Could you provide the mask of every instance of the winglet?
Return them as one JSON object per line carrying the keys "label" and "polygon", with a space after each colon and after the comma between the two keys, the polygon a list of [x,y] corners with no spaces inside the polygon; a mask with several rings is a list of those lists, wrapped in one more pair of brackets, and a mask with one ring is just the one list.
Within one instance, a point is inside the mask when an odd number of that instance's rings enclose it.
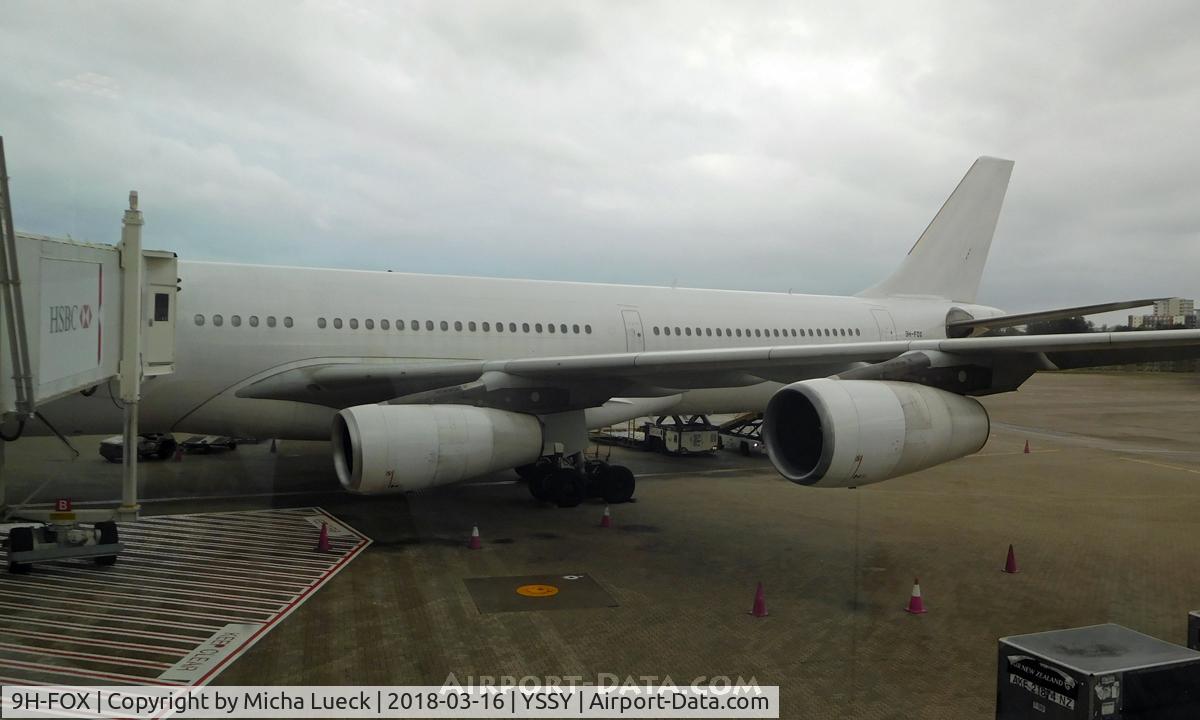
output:
{"label": "winglet", "polygon": [[934,296],[960,302],[974,302],[1013,166],[1013,161],[989,157],[979,157],[975,162],[911,249],[898,269],[884,281],[858,294],[863,297],[914,296]]}

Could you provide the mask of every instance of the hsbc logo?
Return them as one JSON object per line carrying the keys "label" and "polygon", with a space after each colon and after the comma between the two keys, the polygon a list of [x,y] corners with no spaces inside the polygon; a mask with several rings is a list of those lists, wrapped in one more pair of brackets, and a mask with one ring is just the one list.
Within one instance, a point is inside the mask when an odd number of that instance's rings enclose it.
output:
{"label": "hsbc logo", "polygon": [[49,307],[50,333],[54,334],[68,332],[79,329],[89,329],[93,320],[93,310],[91,304],[81,305],[54,305]]}

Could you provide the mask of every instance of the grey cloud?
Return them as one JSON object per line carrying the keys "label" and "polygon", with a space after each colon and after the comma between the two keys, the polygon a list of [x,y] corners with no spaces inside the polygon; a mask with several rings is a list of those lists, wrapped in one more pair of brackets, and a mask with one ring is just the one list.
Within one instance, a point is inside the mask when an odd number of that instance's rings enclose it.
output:
{"label": "grey cloud", "polygon": [[1163,293],[1195,296],[1199,184],[1193,126],[1200,113],[1200,50],[1191,39],[1200,8],[1182,1],[1105,8],[1083,4],[789,3],[84,3],[8,2],[0,32],[0,58],[12,69],[0,78],[0,115],[22,228],[114,241],[126,189],[141,190],[151,242],[197,258],[604,281],[843,293],[869,286],[896,265],[976,155],[1009,156],[1018,162],[984,283],[982,299],[1015,310]]}

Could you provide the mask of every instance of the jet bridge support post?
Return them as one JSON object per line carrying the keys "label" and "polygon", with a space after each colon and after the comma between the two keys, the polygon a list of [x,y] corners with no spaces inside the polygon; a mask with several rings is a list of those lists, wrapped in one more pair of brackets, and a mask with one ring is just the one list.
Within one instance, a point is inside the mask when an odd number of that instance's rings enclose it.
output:
{"label": "jet bridge support post", "polygon": [[140,346],[141,328],[141,305],[144,270],[141,236],[143,222],[142,215],[138,208],[138,193],[132,190],[129,195],[129,208],[124,212],[121,244],[122,290],[123,297],[121,355],[119,368],[120,394],[124,406],[122,502],[117,511],[120,520],[136,520],[139,511],[137,465],[138,459],[138,408],[142,370]]}

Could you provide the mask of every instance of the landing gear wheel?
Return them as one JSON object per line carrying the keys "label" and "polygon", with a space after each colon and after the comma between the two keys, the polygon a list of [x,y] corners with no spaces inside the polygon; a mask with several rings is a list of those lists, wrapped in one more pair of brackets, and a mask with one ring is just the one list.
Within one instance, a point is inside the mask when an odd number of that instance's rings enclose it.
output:
{"label": "landing gear wheel", "polygon": [[[9,536],[8,549],[10,556],[12,552],[29,551],[34,550],[34,542],[33,529],[29,527],[18,527],[11,530]],[[30,563],[19,563],[9,560],[9,572],[13,574],[21,574],[28,573],[31,567]]]}
{"label": "landing gear wheel", "polygon": [[586,479],[585,492],[587,497],[601,496],[603,493],[604,482],[610,470],[610,466],[607,462],[599,460],[591,460],[586,463],[584,469],[584,475]]}
{"label": "landing gear wheel", "polygon": [[549,477],[549,481],[554,489],[555,501],[558,506],[563,508],[578,506],[586,496],[586,481],[584,476],[576,470],[568,468],[563,468],[553,472]]}
{"label": "landing gear wheel", "polygon": [[[115,522],[111,521],[104,521],[95,523],[95,529],[97,533],[97,543],[102,545],[111,544],[116,544],[118,541],[118,531]],[[96,565],[110,566],[115,564],[117,559],[117,555],[95,557],[94,561]]]}
{"label": "landing gear wheel", "polygon": [[528,486],[531,494],[536,500],[544,502],[552,502],[556,500],[554,486],[551,481],[550,473],[546,472],[541,472],[532,475],[529,479]]}
{"label": "landing gear wheel", "polygon": [[627,502],[633,497],[636,486],[635,476],[626,466],[614,465],[609,467],[601,485],[601,495],[608,504],[618,504]]}

